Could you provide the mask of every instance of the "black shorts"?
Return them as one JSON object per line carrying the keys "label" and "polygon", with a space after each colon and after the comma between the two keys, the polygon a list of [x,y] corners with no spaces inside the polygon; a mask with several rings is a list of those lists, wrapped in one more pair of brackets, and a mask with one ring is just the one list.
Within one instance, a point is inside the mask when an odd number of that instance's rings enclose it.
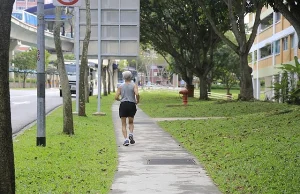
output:
{"label": "black shorts", "polygon": [[120,106],[119,107],[119,114],[120,118],[123,117],[134,117],[136,113],[137,109],[136,108],[136,104],[132,102],[127,102],[127,101],[125,102],[121,102]]}

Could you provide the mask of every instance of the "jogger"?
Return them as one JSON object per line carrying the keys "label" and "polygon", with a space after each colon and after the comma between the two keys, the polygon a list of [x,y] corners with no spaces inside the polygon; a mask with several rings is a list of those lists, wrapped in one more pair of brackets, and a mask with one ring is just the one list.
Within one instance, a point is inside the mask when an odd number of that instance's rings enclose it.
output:
{"label": "jogger", "polygon": [[[133,123],[136,112],[137,111],[136,106],[139,102],[139,96],[138,89],[137,85],[131,82],[132,75],[130,71],[124,71],[122,74],[125,81],[118,89],[116,95],[115,94],[115,99],[121,102],[120,104],[119,111],[119,115],[121,119],[122,125],[122,132],[125,139],[123,145],[128,147],[129,143],[134,145],[135,141],[133,137],[134,124]],[[127,131],[126,127],[127,123],[127,119],[128,117],[129,129],[129,136],[127,136]],[[121,100],[120,98],[121,95]]]}

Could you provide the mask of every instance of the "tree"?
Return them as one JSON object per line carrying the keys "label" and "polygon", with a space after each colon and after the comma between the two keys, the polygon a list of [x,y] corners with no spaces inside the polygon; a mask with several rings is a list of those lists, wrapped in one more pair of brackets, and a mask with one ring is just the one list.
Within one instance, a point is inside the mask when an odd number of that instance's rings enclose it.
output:
{"label": "tree", "polygon": [[113,93],[115,93],[115,78],[114,80],[115,74],[116,69],[118,72],[118,65],[115,63],[113,63],[112,66],[112,74],[111,72],[112,76],[112,79]]}
{"label": "tree", "polygon": [[106,96],[108,95],[107,90],[107,80],[106,82],[107,78],[107,75],[106,77],[107,73],[107,66],[106,65],[102,67],[102,77],[103,91],[103,95]]}
{"label": "tree", "polygon": [[230,90],[233,85],[237,84],[238,79],[239,75],[239,58],[237,54],[227,45],[223,43],[216,49],[214,57],[215,68],[214,69],[214,74],[213,78],[217,79],[221,79],[222,81],[225,85],[227,92],[228,96],[230,94]]}
{"label": "tree", "polygon": [[60,31],[61,21],[61,15],[62,7],[57,6],[55,10],[56,15],[55,17],[56,19],[54,29],[54,39],[57,56],[57,63],[61,86],[62,87],[63,107],[63,133],[70,135],[73,135],[74,133],[73,115],[72,110],[72,104],[70,88],[67,74],[64,63],[64,58],[61,46]]}
{"label": "tree", "polygon": [[81,59],[79,85],[79,110],[78,115],[81,116],[86,116],[85,108],[85,104],[86,102],[85,97],[89,95],[88,94],[86,88],[87,87],[89,87],[88,78],[89,77],[85,74],[88,70],[88,49],[91,32],[91,19],[90,4],[90,0],[85,0],[86,6],[86,32],[85,37],[83,43],[82,54]]}
{"label": "tree", "polygon": [[[253,69],[249,67],[248,62],[248,54],[251,47],[255,38],[257,33],[257,29],[260,23],[260,14],[264,3],[260,0],[244,0],[240,1],[226,0],[218,0],[213,2],[219,6],[211,5],[211,0],[199,0],[200,6],[204,9],[207,18],[211,24],[216,34],[232,49],[238,54],[240,61],[241,79],[241,83],[240,94],[239,99],[247,101],[253,99],[253,87],[251,74]],[[235,38],[237,42],[237,45],[224,35],[219,26],[222,20],[218,19],[216,23],[215,12],[218,7],[218,11],[221,6],[224,13],[219,15],[228,16],[229,20],[230,18],[231,29],[234,34]],[[251,12],[255,12],[255,19],[251,34],[248,40],[244,19],[245,15]]]}
{"label": "tree", "polygon": [[[212,60],[213,58],[213,50],[216,44],[220,39],[215,34],[205,16],[202,9],[199,7],[198,0],[176,0],[168,1],[162,0],[158,1],[142,1],[141,5],[142,9],[141,18],[141,26],[142,40],[146,44],[145,40],[154,46],[155,50],[165,57],[167,52],[175,59],[176,69],[180,73],[186,83],[188,89],[192,89],[193,87],[192,83],[194,74],[198,76],[200,80],[200,99],[207,99],[207,87],[206,78],[213,66]],[[227,31],[228,26],[227,21],[224,17],[223,19],[223,23],[219,25],[222,32]],[[213,12],[217,15],[222,12],[220,10]],[[215,18],[222,18],[222,15],[221,15]]]}
{"label": "tree", "polygon": [[[21,73],[23,73],[23,88],[25,88],[26,79],[28,74],[32,72],[32,70],[35,70],[36,68],[37,54],[37,50],[36,48],[32,48],[28,51],[18,53],[12,61],[12,63],[14,63],[16,68],[18,68],[18,72]],[[47,67],[49,63],[49,61],[50,53],[47,51],[45,51],[45,66]]]}
{"label": "tree", "polygon": [[[299,38],[300,36],[300,1],[298,0],[267,0],[267,3],[271,6],[273,7],[274,11],[278,12],[278,11],[289,21],[296,31]],[[300,38],[298,41],[298,47],[300,50]]]}
{"label": "tree", "polygon": [[15,179],[14,158],[12,136],[11,115],[10,102],[9,79],[9,53],[10,39],[11,21],[11,17],[14,1],[15,0],[2,0],[0,8],[0,19],[1,17],[0,26],[0,35],[1,33],[0,42],[0,75],[1,79],[0,86],[0,124],[0,193],[11,194],[15,194]]}
{"label": "tree", "polygon": [[112,80],[111,75],[111,70],[110,72],[111,66],[110,68],[111,63],[110,60],[109,60],[107,68],[108,82],[108,91],[107,91],[109,95],[111,92],[111,78]]}

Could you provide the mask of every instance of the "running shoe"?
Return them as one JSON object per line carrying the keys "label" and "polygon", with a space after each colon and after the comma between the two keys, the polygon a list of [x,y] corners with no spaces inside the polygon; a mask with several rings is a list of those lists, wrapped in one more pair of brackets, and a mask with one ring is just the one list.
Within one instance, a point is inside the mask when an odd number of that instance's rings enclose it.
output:
{"label": "running shoe", "polygon": [[124,146],[128,146],[129,144],[129,140],[125,140],[123,144]]}
{"label": "running shoe", "polygon": [[135,140],[133,139],[133,135],[129,135],[130,144],[135,144]]}

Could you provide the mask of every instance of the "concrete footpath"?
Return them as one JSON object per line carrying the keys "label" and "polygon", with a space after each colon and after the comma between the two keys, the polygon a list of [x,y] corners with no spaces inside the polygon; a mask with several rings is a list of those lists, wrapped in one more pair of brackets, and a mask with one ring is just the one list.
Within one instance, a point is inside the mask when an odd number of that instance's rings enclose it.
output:
{"label": "concrete footpath", "polygon": [[151,194],[155,193],[160,194],[219,194],[221,193],[208,176],[195,157],[189,153],[176,141],[166,132],[157,125],[156,121],[148,116],[139,108],[134,121],[135,125],[134,136],[136,143],[127,147],[122,145],[124,140],[121,130],[121,121],[118,115],[119,102],[115,102],[112,108],[113,118],[118,148],[118,157],[119,162],[114,181],[112,185],[110,194]]}

